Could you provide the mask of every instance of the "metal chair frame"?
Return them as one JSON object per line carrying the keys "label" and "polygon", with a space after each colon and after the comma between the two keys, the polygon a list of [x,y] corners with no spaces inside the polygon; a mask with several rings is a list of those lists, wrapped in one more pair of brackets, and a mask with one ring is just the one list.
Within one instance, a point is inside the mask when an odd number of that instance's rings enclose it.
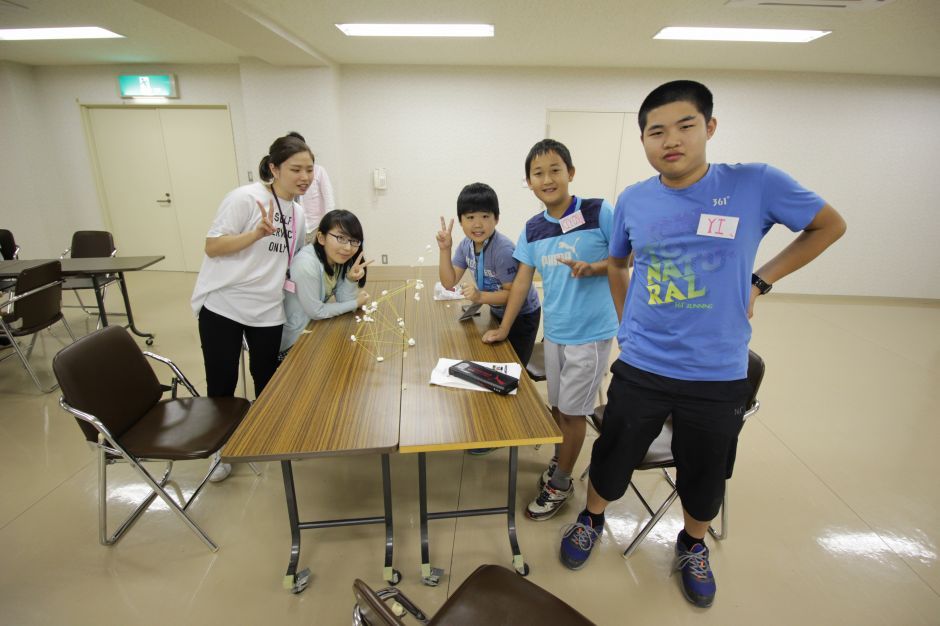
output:
{"label": "metal chair frame", "polygon": [[[33,332],[28,348],[24,352],[22,347],[16,339],[13,330],[0,315],[0,337],[7,337],[14,351],[0,358],[1,363],[15,354],[18,356],[37,388],[44,393],[49,393],[58,387],[57,383],[49,387],[43,387],[29,361],[39,335],[42,329]],[[16,302],[23,300],[48,289],[61,285],[63,281],[60,279],[20,294],[15,293],[0,305],[0,309],[8,309],[14,306]],[[61,315],[60,320],[74,343],[75,337],[65,317]]]}

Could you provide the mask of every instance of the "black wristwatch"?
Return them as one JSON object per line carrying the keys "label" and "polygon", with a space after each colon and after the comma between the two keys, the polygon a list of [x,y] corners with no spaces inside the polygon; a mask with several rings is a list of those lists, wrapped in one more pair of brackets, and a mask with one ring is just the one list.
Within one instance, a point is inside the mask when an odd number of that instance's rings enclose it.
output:
{"label": "black wristwatch", "polygon": [[752,285],[757,287],[761,295],[764,295],[768,293],[772,290],[773,286],[770,282],[769,284],[756,274],[752,273],[752,277],[751,281]]}

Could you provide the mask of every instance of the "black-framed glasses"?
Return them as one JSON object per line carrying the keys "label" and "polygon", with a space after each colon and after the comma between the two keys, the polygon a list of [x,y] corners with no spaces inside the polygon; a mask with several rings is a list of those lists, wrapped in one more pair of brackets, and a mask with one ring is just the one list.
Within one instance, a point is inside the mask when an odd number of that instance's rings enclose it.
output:
{"label": "black-framed glasses", "polygon": [[356,239],[349,238],[343,235],[339,235],[329,232],[326,234],[333,236],[336,240],[339,245],[349,245],[353,247],[358,247],[362,242]]}

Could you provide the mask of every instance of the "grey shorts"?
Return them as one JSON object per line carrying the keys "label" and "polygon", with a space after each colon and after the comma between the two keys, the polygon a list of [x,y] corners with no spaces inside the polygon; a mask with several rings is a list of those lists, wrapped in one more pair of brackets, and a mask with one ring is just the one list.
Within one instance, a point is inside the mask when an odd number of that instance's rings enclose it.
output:
{"label": "grey shorts", "polygon": [[608,366],[613,338],[584,344],[576,345],[556,344],[547,339],[544,340],[545,368],[549,404],[567,415],[588,415],[593,414],[597,397],[597,392]]}

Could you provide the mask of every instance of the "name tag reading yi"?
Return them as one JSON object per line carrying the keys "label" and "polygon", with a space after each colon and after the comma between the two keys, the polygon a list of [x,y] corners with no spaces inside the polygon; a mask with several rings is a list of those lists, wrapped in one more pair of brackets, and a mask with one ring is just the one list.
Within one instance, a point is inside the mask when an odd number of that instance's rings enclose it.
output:
{"label": "name tag reading yi", "polygon": [[698,225],[697,234],[703,236],[731,239],[735,238],[739,221],[738,217],[702,213]]}
{"label": "name tag reading yi", "polygon": [[585,220],[580,209],[571,214],[560,219],[559,222],[563,233],[566,233],[576,228],[581,225],[585,224]]}

